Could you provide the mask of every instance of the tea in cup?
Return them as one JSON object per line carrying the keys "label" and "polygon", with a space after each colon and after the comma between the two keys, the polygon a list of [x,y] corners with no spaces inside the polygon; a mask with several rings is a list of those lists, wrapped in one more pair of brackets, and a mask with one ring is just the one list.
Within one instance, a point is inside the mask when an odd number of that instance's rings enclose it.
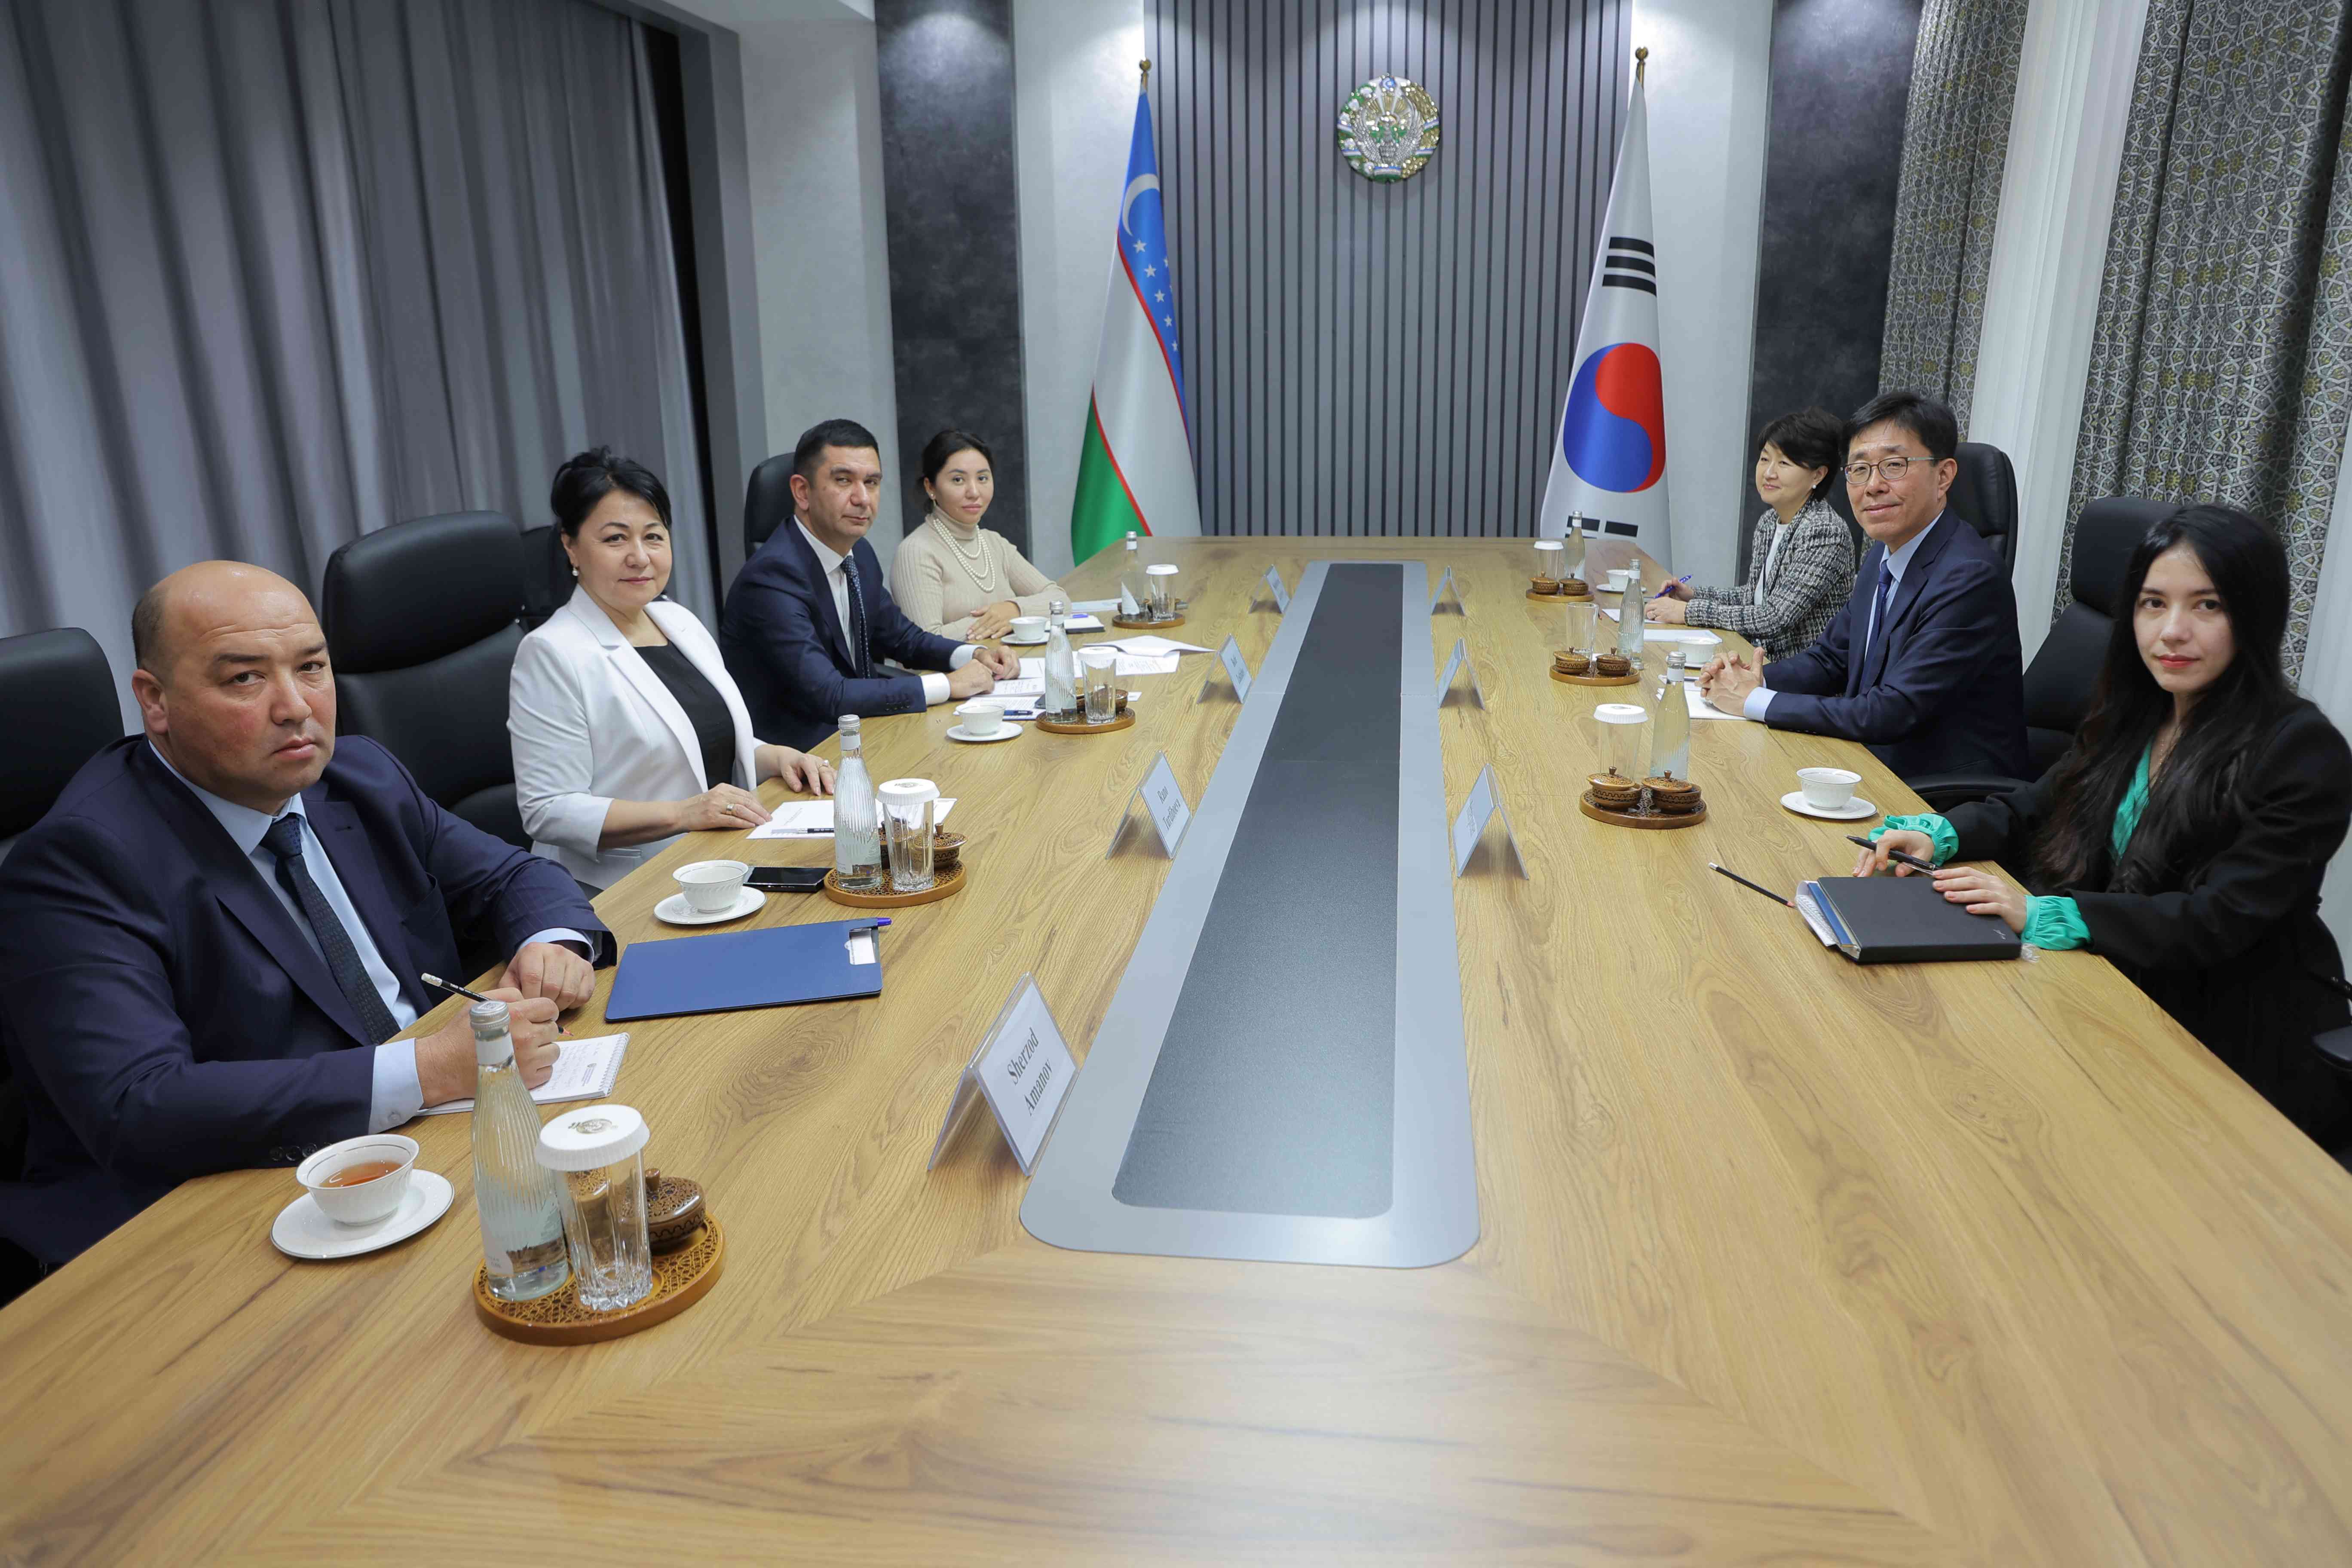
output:
{"label": "tea in cup", "polygon": [[1807,804],[1819,810],[1843,811],[1852,805],[1860,776],[1856,772],[1832,767],[1810,767],[1797,770],[1801,792]]}
{"label": "tea in cup", "polygon": [[362,1226],[378,1222],[395,1213],[405,1196],[419,1146],[414,1140],[396,1133],[377,1133],[342,1141],[318,1151],[297,1166],[296,1176],[328,1219],[341,1226]]}
{"label": "tea in cup", "polygon": [[692,910],[698,913],[715,914],[733,908],[740,898],[741,889],[751,868],[746,863],[731,860],[710,860],[691,863],[678,868],[673,875]]}

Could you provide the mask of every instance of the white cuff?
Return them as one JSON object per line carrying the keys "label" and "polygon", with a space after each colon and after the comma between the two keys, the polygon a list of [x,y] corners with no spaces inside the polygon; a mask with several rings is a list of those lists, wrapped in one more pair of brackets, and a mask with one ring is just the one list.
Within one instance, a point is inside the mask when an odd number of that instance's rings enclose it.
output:
{"label": "white cuff", "polygon": [[923,686],[926,706],[934,706],[949,700],[950,693],[948,677],[944,674],[934,672],[925,672],[920,677]]}
{"label": "white cuff", "polygon": [[948,666],[950,670],[960,669],[971,662],[979,650],[976,645],[966,643],[959,646],[951,655]]}
{"label": "white cuff", "polygon": [[422,1091],[415,1061],[415,1040],[400,1038],[375,1047],[373,1067],[373,1084],[368,1124],[370,1132],[383,1132],[417,1116],[423,1107]]}
{"label": "white cuff", "polygon": [[1774,694],[1769,689],[1760,684],[1747,696],[1742,708],[1743,714],[1748,720],[1764,721]]}
{"label": "white cuff", "polygon": [[556,944],[568,944],[575,947],[579,956],[593,961],[595,947],[584,934],[568,928],[551,928],[534,933],[526,939],[519,947],[542,942]]}

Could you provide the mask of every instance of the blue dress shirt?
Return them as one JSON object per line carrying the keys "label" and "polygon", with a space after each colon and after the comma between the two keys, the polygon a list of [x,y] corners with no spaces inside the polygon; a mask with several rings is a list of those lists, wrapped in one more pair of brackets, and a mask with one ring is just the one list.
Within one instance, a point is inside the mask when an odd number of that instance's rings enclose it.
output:
{"label": "blue dress shirt", "polygon": [[[287,801],[278,816],[293,815],[300,821],[304,864],[336,917],[349,932],[364,971],[399,1028],[405,1029],[418,1017],[344,889],[297,795]],[[276,875],[276,861],[261,842],[278,818],[228,801],[190,783],[157,748],[155,757],[204,805],[253,865],[264,884],[292,916],[297,931],[325,958],[306,913]],[[423,1109],[421,1082],[416,1068],[414,1039],[383,1041],[374,1048],[369,1131],[381,1132],[412,1119]],[[584,934],[562,927],[534,933],[527,942],[574,943],[584,956],[592,950]]]}
{"label": "blue dress shirt", "polygon": [[[1940,522],[1946,512],[1939,512],[1937,518],[1898,549],[1886,552],[1882,566],[1891,580],[1885,600],[1890,605],[1907,567],[1922,543]],[[1760,681],[1743,702],[1742,713],[1748,719],[1760,721],[1765,719],[1774,694]],[[1878,612],[1875,599],[1864,637],[1853,656],[1857,658],[1866,658],[1875,634]]]}

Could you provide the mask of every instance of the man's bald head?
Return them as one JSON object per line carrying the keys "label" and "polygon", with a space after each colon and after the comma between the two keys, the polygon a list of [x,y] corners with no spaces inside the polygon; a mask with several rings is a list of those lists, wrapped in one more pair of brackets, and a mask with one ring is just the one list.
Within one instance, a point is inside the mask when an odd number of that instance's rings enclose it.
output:
{"label": "man's bald head", "polygon": [[149,738],[184,778],[226,799],[275,816],[287,798],[319,780],[332,754],[335,714],[334,679],[319,619],[301,590],[274,573],[245,563],[213,560],[191,565],[163,579],[142,597],[132,616],[137,668],[131,679]]}
{"label": "man's bald head", "polygon": [[135,664],[163,680],[169,678],[171,666],[191,643],[224,627],[290,625],[302,620],[316,626],[317,617],[306,597],[291,582],[264,568],[234,561],[215,560],[194,563],[165,576],[143,595],[134,609],[131,625]]}

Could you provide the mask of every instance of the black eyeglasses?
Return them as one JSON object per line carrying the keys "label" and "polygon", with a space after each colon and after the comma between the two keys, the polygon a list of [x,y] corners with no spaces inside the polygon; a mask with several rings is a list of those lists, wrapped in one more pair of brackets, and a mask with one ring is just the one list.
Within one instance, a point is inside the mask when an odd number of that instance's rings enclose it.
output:
{"label": "black eyeglasses", "polygon": [[1881,473],[1890,484],[1899,483],[1911,467],[1930,462],[1929,458],[1895,456],[1874,462],[1859,462],[1846,466],[1843,471],[1850,485],[1862,486],[1869,483],[1874,471]]}

